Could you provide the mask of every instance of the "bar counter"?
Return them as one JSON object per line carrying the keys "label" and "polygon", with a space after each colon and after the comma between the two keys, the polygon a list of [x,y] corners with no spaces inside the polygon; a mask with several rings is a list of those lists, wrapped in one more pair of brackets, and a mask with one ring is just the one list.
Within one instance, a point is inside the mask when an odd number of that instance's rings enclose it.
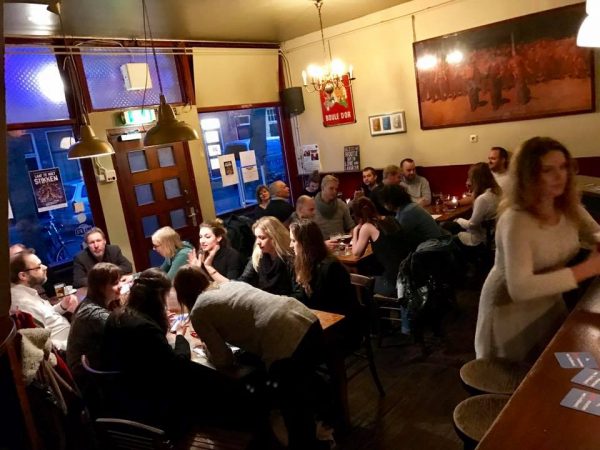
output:
{"label": "bar counter", "polygon": [[600,391],[576,384],[570,381],[581,369],[569,369],[561,368],[555,356],[555,352],[571,352],[584,351],[591,352],[595,359],[600,363],[600,279],[596,278],[592,283],[575,308],[536,362],[477,448],[479,450],[533,449],[554,450],[600,450],[600,417],[565,407],[559,404],[572,388],[576,388],[600,394]]}

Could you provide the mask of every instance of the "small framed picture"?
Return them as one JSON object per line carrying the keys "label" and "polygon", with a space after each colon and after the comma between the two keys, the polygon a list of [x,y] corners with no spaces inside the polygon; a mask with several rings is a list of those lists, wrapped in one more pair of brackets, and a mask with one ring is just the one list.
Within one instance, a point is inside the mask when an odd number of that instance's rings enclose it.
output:
{"label": "small framed picture", "polygon": [[375,136],[387,134],[401,133],[406,132],[405,114],[404,111],[391,113],[369,116],[369,120],[370,132],[372,136]]}

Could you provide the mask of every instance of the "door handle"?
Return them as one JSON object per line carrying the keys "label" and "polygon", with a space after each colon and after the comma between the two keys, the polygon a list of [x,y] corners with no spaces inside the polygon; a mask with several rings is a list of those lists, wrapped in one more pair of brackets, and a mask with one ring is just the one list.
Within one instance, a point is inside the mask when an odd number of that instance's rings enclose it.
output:
{"label": "door handle", "polygon": [[197,216],[195,208],[192,205],[189,210],[190,212],[188,216],[192,221],[193,226],[196,227],[197,225],[197,220],[196,218]]}

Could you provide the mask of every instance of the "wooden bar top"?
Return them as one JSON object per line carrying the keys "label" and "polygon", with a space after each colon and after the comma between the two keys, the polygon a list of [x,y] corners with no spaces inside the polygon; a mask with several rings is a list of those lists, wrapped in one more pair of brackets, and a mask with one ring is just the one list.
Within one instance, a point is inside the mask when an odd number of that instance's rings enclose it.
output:
{"label": "wooden bar top", "polygon": [[570,381],[582,369],[569,369],[561,368],[555,356],[555,352],[591,352],[600,363],[600,279],[596,279],[584,295],[511,398],[477,448],[479,450],[533,449],[554,450],[591,450],[600,449],[600,417],[565,407],[559,404],[572,388],[577,388],[591,392],[599,392],[586,387],[575,384]]}
{"label": "wooden bar top", "polygon": [[464,217],[468,215],[472,209],[472,205],[467,205],[459,206],[454,209],[449,209],[445,208],[441,211],[437,211],[435,205],[431,205],[424,208],[434,217],[437,223],[453,220],[460,217]]}

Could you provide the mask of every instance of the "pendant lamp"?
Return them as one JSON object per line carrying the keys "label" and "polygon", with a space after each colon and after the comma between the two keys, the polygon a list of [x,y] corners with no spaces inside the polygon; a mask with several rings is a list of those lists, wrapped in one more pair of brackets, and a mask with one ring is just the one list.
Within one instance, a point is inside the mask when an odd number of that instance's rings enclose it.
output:
{"label": "pendant lamp", "polygon": [[160,93],[160,103],[159,105],[156,124],[146,132],[144,139],[144,146],[153,146],[169,144],[176,142],[194,140],[199,138],[196,130],[183,121],[177,120],[172,107],[166,101],[164,94],[152,33],[146,4],[146,0],[142,0],[142,4],[144,20],[147,25],[150,37],[150,42],[156,71],[158,78]]}

